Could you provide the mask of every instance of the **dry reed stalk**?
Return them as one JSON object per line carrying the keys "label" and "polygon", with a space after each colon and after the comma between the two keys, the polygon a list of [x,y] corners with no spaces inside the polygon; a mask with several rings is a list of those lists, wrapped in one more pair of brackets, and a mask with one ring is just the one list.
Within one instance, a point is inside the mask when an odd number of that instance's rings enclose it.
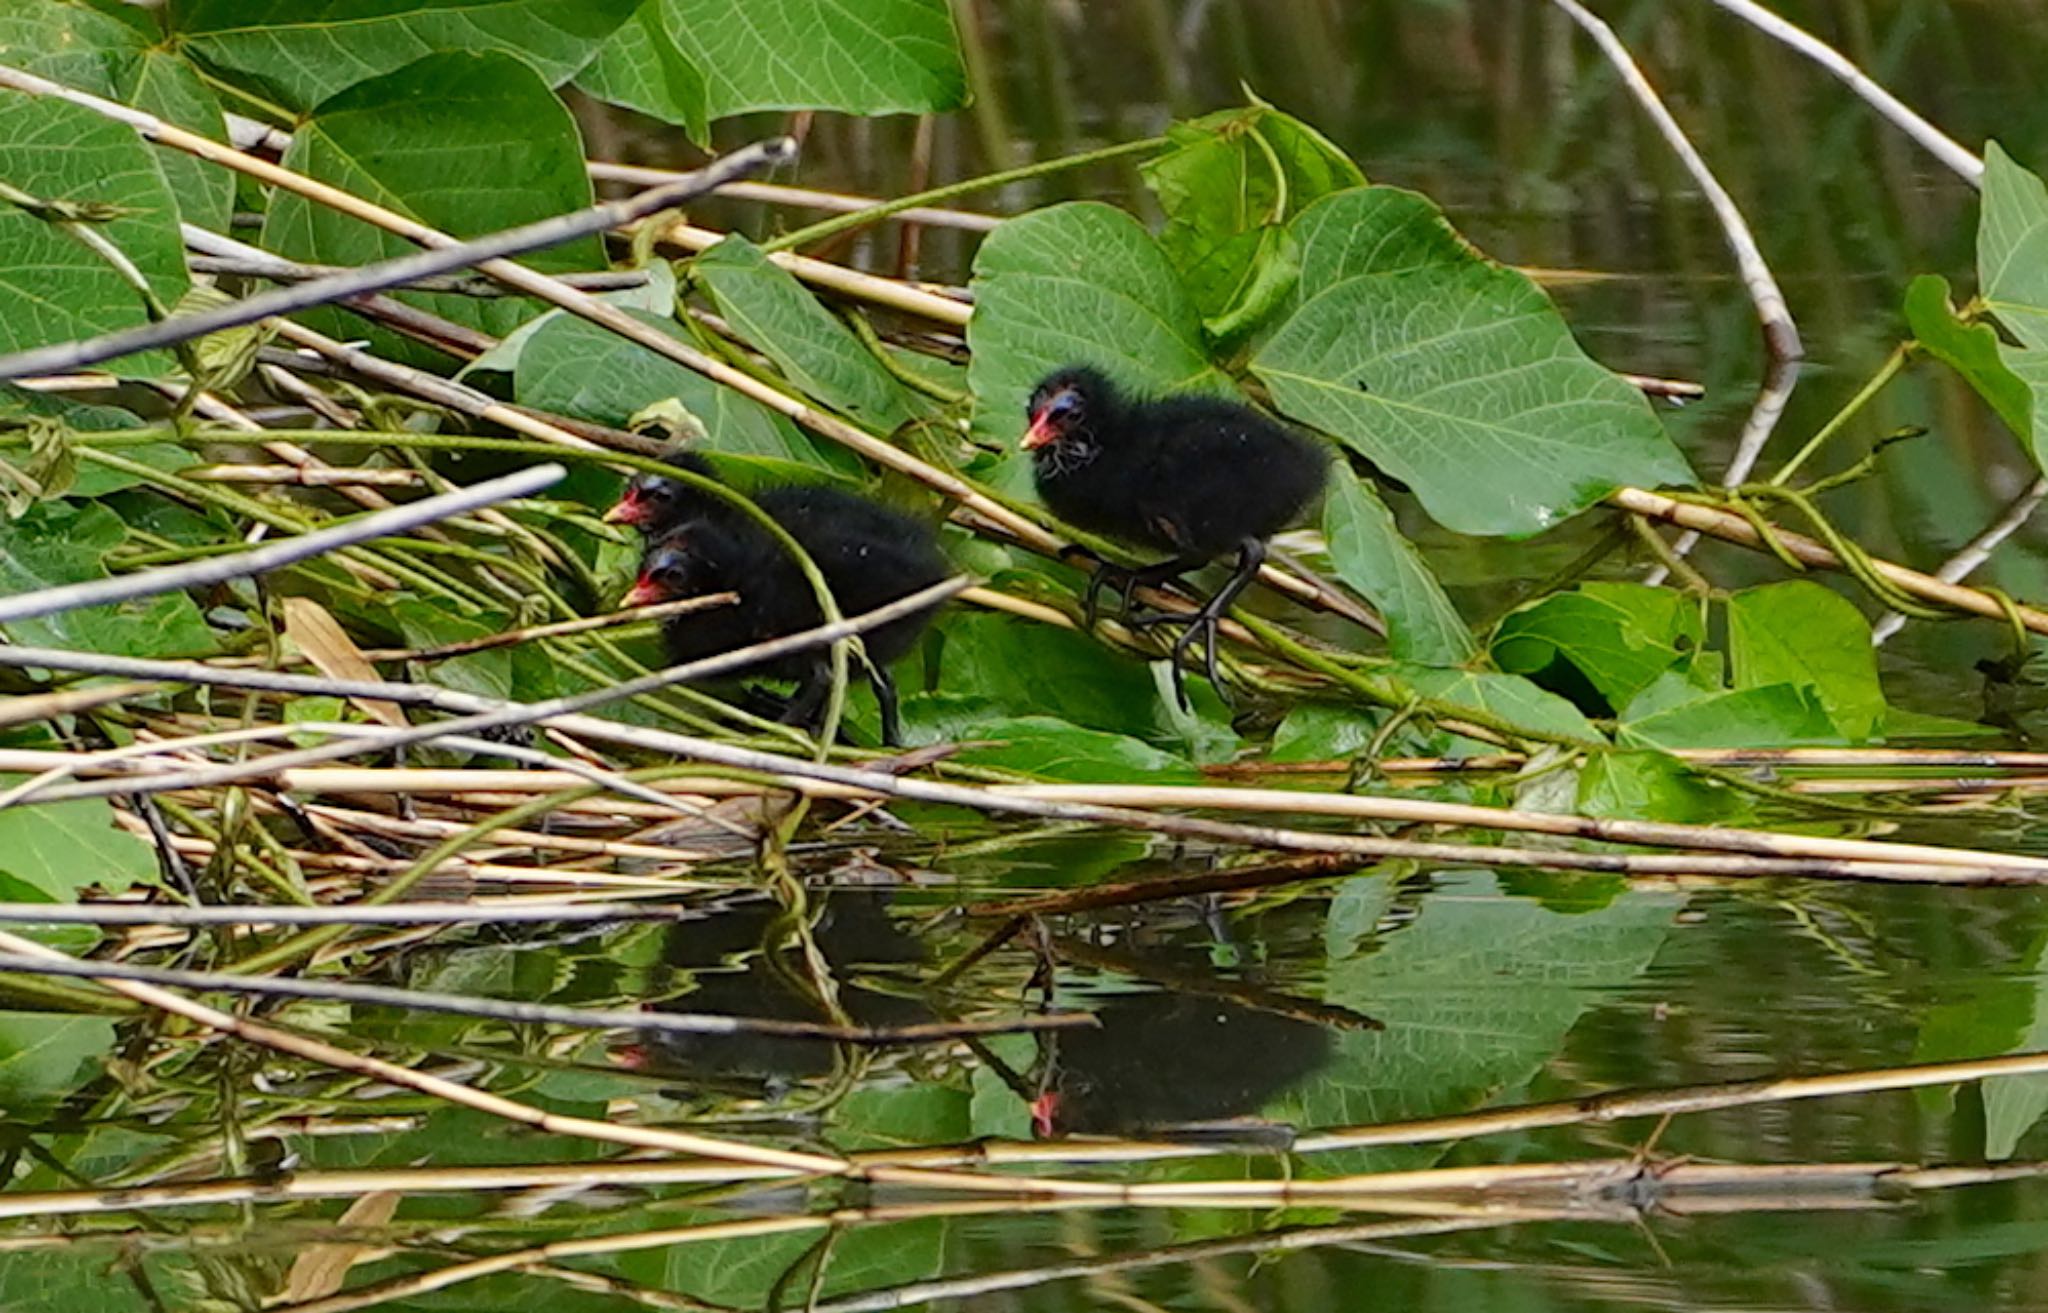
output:
{"label": "dry reed stalk", "polygon": [[181,477],[200,483],[215,482],[330,488],[363,487],[417,487],[423,482],[417,472],[407,469],[371,467],[322,467],[312,468],[287,465],[217,464],[185,468],[178,471]]}
{"label": "dry reed stalk", "polygon": [[1851,840],[1714,826],[1587,817],[1564,813],[1536,812],[1363,794],[1167,785],[1159,786],[1094,784],[1083,786],[1038,784],[990,786],[991,793],[1049,801],[1080,801],[1132,808],[1165,807],[1319,815],[1405,824],[1424,824],[1546,834],[1614,843],[1846,861],[1908,861],[1975,869],[1992,867],[2048,877],[2048,860],[2022,855],[1948,848],[1931,845]]}
{"label": "dry reed stalk", "polygon": [[[1760,531],[1740,515],[1634,488],[1622,488],[1609,495],[1608,502],[1621,509],[1695,530],[1718,539],[1754,549],[1768,550]],[[1871,557],[1870,568],[1909,595],[1983,617],[2007,622],[2010,614],[1998,598],[1979,590],[1949,583],[1922,572]],[[1777,529],[1772,536],[1796,559],[1805,565],[1828,569],[1843,569],[1841,559],[1822,543],[1793,532]],[[2031,633],[2048,634],[2048,614],[2029,606],[2015,606],[2011,612]]]}
{"label": "dry reed stalk", "polygon": [[[1918,769],[2048,770],[2048,752],[2007,750],[1868,747],[1684,748],[1666,750],[1672,758],[1696,764],[1727,768],[1763,766],[1795,770],[1893,768]],[[1371,764],[1382,774],[1433,774],[1516,770],[1527,763],[1527,757],[1517,752],[1467,757],[1381,758]],[[1203,767],[1203,774],[1225,777],[1254,777],[1272,775],[1346,775],[1358,765],[1351,759],[1326,759],[1314,761],[1216,763]]]}
{"label": "dry reed stalk", "polygon": [[[753,181],[738,181],[720,188],[720,198],[752,201],[789,207],[818,209],[841,213],[864,211],[883,204],[880,199],[821,190]],[[1002,222],[1003,216],[947,208],[921,206],[900,211],[889,217],[899,221],[985,232],[991,231]],[[638,187],[658,186],[682,177],[677,171],[592,160],[587,163],[592,180],[615,182]]]}

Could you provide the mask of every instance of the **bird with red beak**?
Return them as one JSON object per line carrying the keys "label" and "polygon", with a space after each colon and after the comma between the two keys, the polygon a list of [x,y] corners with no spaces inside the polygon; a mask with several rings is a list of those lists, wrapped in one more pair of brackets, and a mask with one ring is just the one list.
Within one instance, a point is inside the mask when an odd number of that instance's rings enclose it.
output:
{"label": "bird with red beak", "polygon": [[[819,626],[824,620],[813,587],[778,539],[748,516],[721,503],[672,526],[649,543],[635,582],[620,604],[637,606],[721,592],[738,593],[737,604],[674,616],[663,623],[663,637],[671,661],[679,664]],[[858,615],[940,582],[951,572],[928,525],[865,498],[833,488],[796,485],[756,490],[755,504],[793,538],[817,567],[842,614]],[[862,638],[866,658],[856,673],[865,676],[876,694],[884,744],[901,742],[896,690],[887,667],[907,652],[929,622],[934,608],[926,608],[868,630]],[[750,673],[795,683],[797,690],[781,712],[784,722],[814,727],[831,687],[826,651],[822,648],[765,660],[749,668]]]}
{"label": "bird with red beak", "polygon": [[[632,526],[650,540],[666,533],[689,517],[720,514],[726,503],[682,479],[658,473],[640,473],[628,483],[619,501],[604,514],[604,522]],[[699,453],[684,451],[667,458],[676,470],[708,479],[717,477],[711,464]]]}
{"label": "bird with red beak", "polygon": [[1171,583],[1228,553],[1238,556],[1231,578],[1194,612],[1153,612],[1128,622],[1135,626],[1183,624],[1170,650],[1177,696],[1187,706],[1181,663],[1197,641],[1203,644],[1204,670],[1221,693],[1216,648],[1221,617],[1256,576],[1266,554],[1266,540],[1300,515],[1322,489],[1328,459],[1321,445],[1239,401],[1202,393],[1147,399],[1131,396],[1098,369],[1079,365],[1060,368],[1039,383],[1028,402],[1028,428],[1018,445],[1031,453],[1036,487],[1045,504],[1071,525],[1171,556],[1139,570],[1099,564],[1084,595],[1084,623],[1092,624],[1097,594],[1106,584],[1118,588],[1128,618],[1135,589]]}

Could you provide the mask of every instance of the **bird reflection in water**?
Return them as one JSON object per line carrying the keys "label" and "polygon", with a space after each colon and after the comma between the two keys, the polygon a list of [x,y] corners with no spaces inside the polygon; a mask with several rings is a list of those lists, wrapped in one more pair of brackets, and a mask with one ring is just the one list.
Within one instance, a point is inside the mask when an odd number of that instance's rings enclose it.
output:
{"label": "bird reflection in water", "polygon": [[[1145,950],[1112,949],[1064,936],[1047,946],[1063,975],[1079,971],[1129,992],[1062,991],[1063,999],[1096,1012],[1099,1026],[1037,1035],[1038,1061],[1020,1074],[982,1042],[967,1045],[1030,1109],[1036,1134],[1143,1135],[1239,1143],[1251,1148],[1285,1148],[1292,1131],[1255,1118],[1259,1110],[1328,1060],[1334,1030],[1378,1028],[1372,1019],[1216,972],[1204,945],[1179,941],[1179,931],[1153,926]],[[697,988],[664,1007],[739,1016],[814,1021],[826,1019],[818,1001],[804,993],[793,950],[784,949],[779,964],[759,945],[779,911],[767,900],[672,929],[666,955],[669,964],[692,973]],[[839,1001],[856,1025],[892,1027],[942,1020],[916,998],[862,987],[848,977],[902,974],[927,958],[922,943],[890,916],[889,892],[839,890],[828,896],[812,938],[840,982]],[[834,1046],[814,1041],[753,1035],[669,1035],[651,1036],[627,1052],[629,1064],[707,1095],[773,1098],[834,1071]]]}
{"label": "bird reflection in water", "polygon": [[[660,1009],[780,1020],[827,1021],[826,1010],[803,988],[804,970],[794,947],[762,947],[782,909],[763,899],[699,921],[680,923],[670,931],[663,958],[673,968],[691,973],[697,986],[690,993],[659,1005]],[[645,1036],[623,1059],[646,1072],[724,1093],[774,1098],[798,1082],[830,1074],[835,1062],[834,1045],[814,1040],[746,1034],[702,1035],[665,1033]],[[893,1027],[937,1020],[935,1014],[919,1001],[852,985],[844,974],[853,969],[911,965],[923,960],[922,945],[889,917],[887,893],[840,890],[818,896],[824,904],[812,929],[813,942],[839,978],[839,1002],[856,1026]]]}
{"label": "bird reflection in water", "polygon": [[1291,1129],[1244,1119],[1319,1067],[1331,1050],[1331,1034],[1323,1025],[1217,997],[1158,992],[1112,996],[1096,1006],[1100,1028],[1059,1034],[1047,1086],[1032,1102],[1033,1128],[1042,1137],[1068,1133],[1229,1139],[1258,1145],[1291,1139]]}

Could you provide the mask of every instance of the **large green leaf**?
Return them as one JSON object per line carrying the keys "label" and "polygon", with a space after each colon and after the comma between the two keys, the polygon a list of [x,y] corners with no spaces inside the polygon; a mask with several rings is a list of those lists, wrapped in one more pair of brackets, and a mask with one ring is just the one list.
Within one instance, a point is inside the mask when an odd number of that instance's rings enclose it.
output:
{"label": "large green leaf", "polygon": [[[296,131],[284,164],[459,237],[476,236],[589,206],[592,198],[577,130],[567,111],[531,67],[504,53],[430,55],[385,76],[361,83],[325,102]],[[395,235],[294,195],[279,194],[265,219],[262,245],[284,256],[316,263],[361,265],[417,249]],[[477,298],[448,294],[401,293],[401,298],[467,326],[501,337],[537,311],[524,298]],[[604,255],[596,239],[587,237],[523,257],[523,262],[548,272],[604,267]],[[377,348],[422,363],[432,363],[431,354],[379,329],[370,336]],[[354,322],[325,311],[321,317],[343,336],[361,335]]]}
{"label": "large green leaf", "polygon": [[1275,731],[1267,758],[1273,761],[1316,761],[1348,758],[1371,746],[1386,717],[1355,706],[1305,702],[1292,707]]}
{"label": "large green leaf", "polygon": [[[38,200],[119,207],[117,215],[92,227],[131,261],[163,305],[174,304],[190,286],[177,226],[178,206],[150,148],[129,127],[79,105],[0,90],[0,179]],[[141,293],[101,256],[56,224],[8,204],[0,208],[0,353],[81,338],[146,323],[150,317]],[[110,367],[129,375],[152,376],[170,364],[166,354],[148,353],[115,361]]]}
{"label": "large green leaf", "polygon": [[1749,796],[1688,768],[1682,761],[1661,751],[1619,751],[1591,756],[1579,778],[1577,807],[1585,815],[1701,824],[1728,823],[1746,815],[1749,809]]}
{"label": "large green leaf", "polygon": [[790,273],[776,265],[744,237],[734,234],[701,255],[692,266],[721,312],[742,337],[771,358],[803,392],[871,428],[888,431],[907,421],[912,414],[905,390],[845,324],[828,312]]}
{"label": "large green leaf", "polygon": [[0,1107],[17,1124],[46,1109],[96,1074],[96,1061],[111,1052],[114,1039],[113,1025],[103,1018],[0,1011]]}
{"label": "large green leaf", "polygon": [[[454,644],[492,636],[511,627],[511,618],[503,613],[459,614],[434,601],[410,595],[393,598],[386,610],[399,627],[407,646],[424,649]],[[430,682],[464,692],[500,700],[515,697],[512,651],[503,647],[435,661],[431,666]]]}
{"label": "large green leaf", "polygon": [[[116,604],[79,609],[6,625],[7,636],[16,643],[133,656],[160,657],[198,655],[214,650],[214,636],[189,598],[179,591]],[[38,504],[17,520],[0,522],[0,596],[105,577],[102,558],[126,536],[121,520],[103,505],[55,501]]]}
{"label": "large green leaf", "polygon": [[1120,783],[1141,779],[1151,782],[1196,782],[1201,774],[1186,761],[1131,737],[1082,728],[1052,716],[1029,716],[979,723],[972,732],[973,743],[955,759],[971,764],[1000,767],[1055,781]]}
{"label": "large green leaf", "polygon": [[[140,1283],[107,1279],[110,1252],[103,1248],[84,1245],[59,1249],[42,1248],[19,1251],[0,1267],[0,1306],[12,1313],[78,1313],[81,1291],[91,1291],[92,1313],[155,1313],[161,1306]],[[75,1184],[75,1177],[59,1178],[65,1187]]]}
{"label": "large green leaf", "polygon": [[[800,1268],[813,1238],[800,1234],[767,1234],[726,1239],[708,1238],[697,1243],[632,1249],[591,1260],[596,1270],[625,1278],[636,1286],[669,1295],[671,1307],[765,1308],[775,1306],[791,1272]],[[927,1217],[848,1230],[823,1258],[818,1293],[832,1297],[875,1288],[884,1291],[937,1278],[946,1271],[951,1222],[945,1217]],[[649,1216],[641,1225],[716,1225],[723,1214],[715,1212],[676,1213],[672,1208],[658,1220]],[[602,1313],[598,1305],[568,1311],[568,1313]],[[606,1298],[606,1306],[616,1307],[617,1300]]]}
{"label": "large green leaf", "polygon": [[966,100],[967,82],[947,0],[746,0],[662,0],[665,31],[705,79],[710,118],[760,109],[820,108],[863,114],[934,111],[959,107]]}
{"label": "large green leaf", "polygon": [[1531,677],[1548,688],[1561,688],[1558,666],[1566,666],[1603,697],[1611,709],[1620,709],[1664,671],[1698,650],[1705,633],[1698,602],[1677,591],[1619,582],[1589,582],[1565,593],[1551,595],[1512,613],[1499,624],[1491,644],[1491,655],[1502,670]]}
{"label": "large green leaf", "polygon": [[1372,487],[1339,461],[1326,496],[1323,513],[1323,531],[1337,575],[1377,606],[1387,624],[1389,647],[1395,656],[1427,665],[1458,666],[1477,653],[1471,634],[1414,545],[1401,535],[1393,516]]}
{"label": "large green leaf", "polygon": [[1321,134],[1292,117],[1262,104],[1216,113],[1169,129],[1170,148],[1141,167],[1168,218],[1159,239],[1215,336],[1247,327],[1284,297],[1298,271],[1282,242],[1288,220],[1322,196],[1366,183],[1356,165]]}
{"label": "large green leaf", "polygon": [[1052,716],[1084,728],[1159,742],[1173,742],[1174,732],[1147,664],[1122,656],[1084,634],[996,614],[958,612],[949,617],[942,630],[936,693],[988,700],[979,723],[1007,717]]}
{"label": "large green leaf", "polygon": [[1910,331],[1926,351],[1958,372],[2021,440],[2033,446],[2035,395],[2026,382],[2014,374],[2002,356],[2002,346],[1990,325],[1982,322],[1965,323],[1954,311],[1947,280],[1937,275],[1920,275],[1909,286],[1904,301],[1904,312]]}
{"label": "large green leaf", "polygon": [[1978,240],[1979,291],[1989,308],[2025,347],[2048,349],[2048,189],[2039,177],[2014,161],[1996,142],[1989,142],[1986,149],[1983,194]]}
{"label": "large green leaf", "polygon": [[1793,580],[1746,590],[1728,601],[1729,651],[1734,687],[1747,689],[1782,683],[1811,686],[1840,732],[1853,741],[1871,738],[1881,729],[1886,703],[1879,683],[1869,624],[1849,601],[1820,584],[1807,580]]}
{"label": "large green leaf", "polygon": [[1455,531],[1478,534],[1531,534],[1588,507],[1618,485],[1689,484],[1694,477],[1637,389],[1585,356],[1547,296],[1523,275],[1485,259],[1462,242],[1427,198],[1397,188],[1371,187],[1335,194],[1308,208],[1294,223],[1302,249],[1301,304],[1252,362],[1283,412],[1331,432],[1412,487],[1432,516]]}
{"label": "large green leaf", "polygon": [[[643,312],[663,319],[667,331],[674,335],[676,325],[668,319],[675,307],[677,286],[673,267],[666,261],[656,260],[640,269],[647,280],[639,285],[594,294],[598,300],[625,310]],[[578,317],[556,308],[529,320],[464,366],[457,376],[468,381],[472,375],[496,372],[509,374],[515,372],[526,342],[544,327],[557,320]]]}
{"label": "large green leaf", "polygon": [[[2012,1157],[2020,1138],[2048,1112],[2048,1075],[1988,1077],[1981,1088],[1985,1113],[1985,1157],[1994,1161]],[[2048,1010],[2040,1009],[2037,997],[2034,1021],[2015,1046],[2015,1052],[2038,1052],[2048,1047]]]}
{"label": "large green leaf", "polygon": [[519,55],[551,85],[568,80],[634,11],[639,0],[332,0],[170,0],[168,25],[183,47],[290,109],[304,110],[351,86],[393,71],[431,53],[457,51],[496,51]]}
{"label": "large green leaf", "polygon": [[576,86],[590,95],[682,127],[694,142],[708,141],[709,97],[704,75],[684,52],[680,35],[670,25],[673,9],[661,0],[643,0],[630,19],[619,28],[577,76]]}
{"label": "large green leaf", "polygon": [[1930,350],[1959,369],[2012,426],[2019,394],[2026,395],[2028,424],[2014,429],[2027,443],[2037,465],[2048,469],[2048,455],[2032,430],[2031,418],[2048,396],[2048,189],[2039,177],[2016,163],[1995,141],[1988,144],[1977,247],[1980,294],[1987,307],[2019,343],[1996,342],[1995,351],[2012,383],[1983,368],[1982,338],[1966,339],[1954,360],[1940,347],[1928,343]]}
{"label": "large green leaf", "polygon": [[[756,402],[586,320],[553,313],[538,325],[519,354],[515,372],[515,394],[522,403],[547,411],[617,426],[652,404],[674,397],[705,426],[710,447],[719,451],[791,460],[808,465],[827,464],[809,438]],[[666,333],[676,333],[673,320],[628,309],[634,318]]]}
{"label": "large green leaf", "polygon": [[1471,671],[1404,665],[1397,670],[1419,693],[1485,711],[1526,727],[1594,743],[1603,741],[1598,731],[1572,703],[1519,676],[1488,671]]}
{"label": "large green leaf", "polygon": [[971,387],[977,399],[975,431],[990,440],[1012,443],[1022,432],[1026,402],[1037,381],[1056,368],[1073,363],[1094,364],[1137,392],[1232,391],[1229,380],[1208,361],[1199,313],[1159,246],[1133,217],[1108,205],[1072,202],[1039,210],[1005,222],[984,241],[974,262],[975,309],[968,328]]}
{"label": "large green leaf", "polygon": [[[82,5],[61,0],[0,0],[0,53],[8,63],[71,87],[118,101],[214,139],[225,141],[225,126],[217,100],[192,65],[150,42],[137,28]],[[231,172],[176,151],[163,151],[157,158],[187,221],[216,230],[226,227],[235,190]]]}
{"label": "large green leaf", "polygon": [[[1327,1065],[1268,1114],[1299,1126],[1349,1125],[1465,1111],[1504,1088],[1525,1080],[1553,1056],[1576,1020],[1606,992],[1627,988],[1659,949],[1683,900],[1667,895],[1628,893],[1596,910],[1566,915],[1530,901],[1501,897],[1491,876],[1457,873],[1437,876],[1439,892],[1423,901],[1419,916],[1398,930],[1341,951],[1328,965],[1324,998],[1382,1021],[1384,1030],[1343,1032]],[[1318,1175],[1429,1161],[1443,1150],[1433,1146],[1317,1156],[1310,1165]]]}
{"label": "large green leaf", "polygon": [[1623,743],[1668,749],[1705,748],[1784,747],[1841,743],[1845,737],[1810,684],[1786,682],[1733,690],[1702,692],[1679,673],[1669,671],[1624,710],[1616,738]]}
{"label": "large green leaf", "polygon": [[[82,799],[68,802],[20,805],[0,812],[0,873],[21,881],[54,902],[76,902],[81,891],[94,885],[114,893],[138,884],[159,884],[158,864],[150,846],[116,825],[111,804],[102,799]],[[0,776],[0,786],[11,787],[21,782],[21,776]]]}

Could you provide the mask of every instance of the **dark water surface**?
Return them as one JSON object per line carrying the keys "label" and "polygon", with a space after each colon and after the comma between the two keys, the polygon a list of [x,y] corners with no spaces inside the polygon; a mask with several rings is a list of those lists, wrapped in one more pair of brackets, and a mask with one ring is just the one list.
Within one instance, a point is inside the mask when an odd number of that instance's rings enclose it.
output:
{"label": "dark water surface", "polygon": [[[816,1047],[739,1043],[490,1049],[532,1064],[528,1099],[591,1116],[624,1099],[648,1120],[755,1116],[839,1147],[1031,1137],[1031,1096],[1060,1129],[1111,1134],[1232,1118],[1230,1154],[1115,1169],[1122,1180],[1277,1178],[1282,1134],[1655,1087],[1844,1071],[2048,1047],[2048,910],[2039,891],[1691,881],[1634,889],[1408,868],[1354,880],[1056,921],[1056,998],[1100,1010],[1106,1029],[1048,1051],[1008,1036],[976,1058],[872,1055],[836,1072]],[[1721,1195],[1640,1195],[1641,1221],[1599,1199],[1545,1198],[1572,1218],[1475,1211],[1457,1224],[1345,1210],[1004,1210],[847,1226],[816,1292],[800,1263],[816,1235],[690,1244],[587,1259],[558,1257],[376,1305],[410,1313],[794,1307],[976,1310],[1502,1311],[2048,1309],[2048,1185],[2028,1179],[1916,1192],[1792,1186],[1773,1177]],[[1376,180],[1425,190],[1483,250],[1517,264],[1595,274],[1553,288],[1588,349],[1614,367],[1705,382],[1709,399],[1667,416],[1707,474],[1718,474],[1763,364],[1752,312],[1708,211],[1585,41],[1550,4],[1520,0],[982,0],[980,53],[994,76],[977,109],[936,125],[934,180],[1158,132],[1170,119],[1240,102],[1239,82],[1326,131]],[[1603,4],[1748,215],[1803,330],[1811,358],[1764,469],[1821,426],[1904,335],[1896,307],[1917,272],[1972,284],[1975,196],[1821,73],[1701,0]],[[1300,1175],[1627,1157],[1647,1149],[1668,1164],[1968,1164],[2048,1158],[2048,1084],[2005,1081],[1775,1102],[1722,1110],[1301,1156]],[[2023,163],[2048,164],[2048,5],[2032,0],[1787,0],[1776,8],[1826,34],[1968,146],[1995,135]],[[673,1006],[813,1016],[758,951],[768,910],[745,908],[698,924],[509,949],[498,942],[419,955],[405,984],[579,1002],[679,994]],[[1857,420],[1824,463],[1839,467],[1902,424],[1930,429],[1833,505],[1874,552],[1928,567],[1976,533],[2034,474],[2014,441],[1960,384],[1915,368]],[[74,1254],[0,1255],[0,1311],[252,1308],[332,1210],[265,1204],[182,1230],[177,1211]],[[771,1212],[787,1200],[712,1201],[623,1185],[595,1197],[417,1193],[396,1215],[408,1254],[354,1272],[351,1285],[523,1245]],[[936,896],[833,892],[818,937],[864,1022],[921,1020],[915,979],[970,948],[991,925],[960,921]],[[1058,888],[1202,869],[1206,856],[1088,835],[1027,839],[964,829],[908,862],[980,889]],[[534,1161],[536,1139],[467,1114],[433,1112],[415,1130],[296,1141],[302,1169]],[[1470,618],[1492,617],[1584,545],[1576,525],[1529,544],[1457,542],[1403,510]],[[1975,659],[2005,650],[1996,625],[1911,625],[1883,656],[1892,699],[1919,711],[1977,714]],[[911,123],[818,121],[799,181],[889,195],[906,190]],[[1001,211],[1084,194],[1146,206],[1132,170],[1109,165],[978,200]],[[80,1144],[74,1166],[177,1158],[176,1139],[118,1119]],[[2014,808],[1931,828],[1919,837],[2028,851],[2048,849],[2028,814]],[[1018,940],[962,981],[970,1001],[1015,1004],[1033,973],[1034,948]],[[2048,597],[2047,543],[2028,530],[1978,576],[2030,599]],[[451,1021],[388,1015],[383,1033],[462,1068],[479,1054]],[[321,1087],[319,1108],[367,1117],[423,1111],[409,1096]],[[921,272],[961,281],[972,246],[956,233],[925,232]],[[1700,560],[1730,585],[1777,576],[1768,559],[1708,548]],[[260,1142],[190,1164],[195,1178],[264,1168]],[[609,124],[596,148],[660,160],[643,126]],[[273,1113],[298,1093],[293,1072],[225,1072],[268,1082]],[[853,253],[886,268],[896,239],[887,229]],[[65,1172],[40,1164],[24,1188],[65,1189]]]}

